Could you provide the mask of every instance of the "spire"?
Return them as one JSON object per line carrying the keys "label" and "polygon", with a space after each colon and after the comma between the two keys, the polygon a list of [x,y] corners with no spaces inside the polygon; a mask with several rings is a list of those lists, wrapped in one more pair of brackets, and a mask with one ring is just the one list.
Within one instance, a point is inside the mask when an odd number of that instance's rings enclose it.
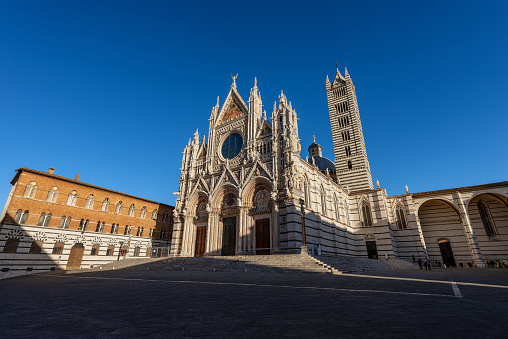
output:
{"label": "spire", "polygon": [[216,107],[220,106],[219,105],[219,97],[218,95],[217,100]]}
{"label": "spire", "polygon": [[206,136],[204,135],[202,140],[202,144],[205,144],[205,140]]}
{"label": "spire", "polygon": [[255,76],[254,83],[254,88],[257,88],[257,79]]}
{"label": "spire", "polygon": [[326,77],[326,83],[329,84],[330,83],[328,75]]}
{"label": "spire", "polygon": [[313,143],[316,143],[315,136],[313,132]]}
{"label": "spire", "polygon": [[263,120],[267,120],[266,111],[265,109],[263,112]]}
{"label": "spire", "polygon": [[346,66],[345,68],[345,76],[348,77],[349,75],[347,68]]}

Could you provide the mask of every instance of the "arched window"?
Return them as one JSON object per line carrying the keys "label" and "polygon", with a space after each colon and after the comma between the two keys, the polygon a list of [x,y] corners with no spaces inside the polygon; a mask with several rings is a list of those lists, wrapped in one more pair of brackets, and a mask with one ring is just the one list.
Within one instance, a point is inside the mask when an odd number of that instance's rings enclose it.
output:
{"label": "arched window", "polygon": [[338,221],[340,221],[340,212],[338,200],[336,195],[334,193],[334,205],[335,215],[335,219]]}
{"label": "arched window", "polygon": [[93,194],[89,194],[91,195],[87,197],[85,204],[85,208],[88,209],[93,209],[94,199],[94,198]]}
{"label": "arched window", "polygon": [[67,205],[71,206],[75,206],[77,199],[77,195],[76,191],[71,191],[73,192],[69,193],[67,201]]}
{"label": "arched window", "polygon": [[52,251],[52,254],[61,254],[63,253],[64,245],[66,245],[62,242],[56,242]]}
{"label": "arched window", "polygon": [[344,197],[343,202],[345,217],[345,219],[346,225],[350,225],[350,215],[349,204],[348,202]]}
{"label": "arched window", "polygon": [[152,213],[152,220],[156,220],[157,218],[157,209],[155,209]]}
{"label": "arched window", "polygon": [[[29,214],[29,212],[30,211],[26,210],[22,213],[21,213],[19,221],[19,224],[23,225],[26,224],[27,218]],[[21,211],[20,209],[19,211]]]}
{"label": "arched window", "polygon": [[351,170],[352,170],[353,167],[352,162],[350,159],[348,162],[348,169]]}
{"label": "arched window", "polygon": [[3,253],[16,253],[19,245],[20,240],[18,239],[13,238],[9,238],[6,242],[4,246]]}
{"label": "arched window", "polygon": [[153,229],[150,229],[149,232],[149,237],[152,238],[153,236]]}
{"label": "arched window", "polygon": [[143,206],[143,207],[140,212],[140,216],[141,218],[145,218],[146,216],[146,206]]}
{"label": "arched window", "polygon": [[85,219],[81,219],[80,224],[78,228],[78,231],[85,231],[87,230],[88,222],[89,224],[89,219],[83,220]]}
{"label": "arched window", "polygon": [[21,218],[22,210],[20,209],[18,210],[17,210],[14,220],[15,223],[19,223],[19,222]]}
{"label": "arched window", "polygon": [[99,220],[97,223],[95,232],[102,232],[101,227],[101,223]]}
{"label": "arched window", "polygon": [[33,180],[32,182],[27,184],[24,192],[23,197],[31,199],[34,199],[37,189],[36,183]]}
{"label": "arched window", "polygon": [[130,234],[130,227],[126,225],[124,231],[124,235],[126,235]]}
{"label": "arched window", "polygon": [[49,202],[55,203],[58,195],[58,191],[56,186],[54,186],[54,187],[48,190],[48,192],[47,196],[46,201]]}
{"label": "arched window", "polygon": [[30,254],[41,254],[42,248],[43,246],[43,242],[39,240],[33,240],[33,241],[30,248],[29,253]]}
{"label": "arched window", "polygon": [[396,209],[396,222],[397,228],[402,229],[407,229],[407,223],[405,215],[405,211],[403,207],[399,205],[398,205]]}
{"label": "arched window", "polygon": [[144,228],[145,227],[142,227],[140,233],[140,237],[142,237],[143,236]]}
{"label": "arched window", "polygon": [[123,208],[123,204],[122,201],[119,201],[116,206],[115,213],[117,214],[121,214]]}
{"label": "arched window", "polygon": [[137,229],[136,236],[140,237],[138,236],[140,236],[140,232],[141,230],[139,226]]}
{"label": "arched window", "polygon": [[111,227],[111,229],[110,233],[112,234],[116,234],[115,229],[115,224],[113,223]]}
{"label": "arched window", "polygon": [[109,200],[109,198],[106,198],[103,202],[102,204],[101,211],[106,212],[108,212],[110,203]]}
{"label": "arched window", "polygon": [[51,213],[50,213],[47,215],[43,212],[40,216],[38,224],[38,226],[48,226],[51,219]]}
{"label": "arched window", "polygon": [[66,216],[62,216],[59,226],[59,228],[64,228],[65,226]]}
{"label": "arched window", "polygon": [[322,214],[326,216],[327,212],[326,201],[326,196],[325,191],[323,187],[321,187],[320,195],[321,197],[321,210]]}
{"label": "arched window", "polygon": [[367,202],[363,202],[362,207],[362,222],[363,226],[373,226],[371,210],[370,206]]}
{"label": "arched window", "polygon": [[162,222],[166,223],[167,222],[168,214],[167,212],[164,212],[162,219]]}
{"label": "arched window", "polygon": [[162,229],[160,232],[160,239],[164,239],[165,233],[164,229],[163,231]]}
{"label": "arched window", "polygon": [[134,216],[135,207],[134,204],[131,204],[131,206],[129,208],[128,214],[130,217]]}
{"label": "arched window", "polygon": [[490,238],[498,235],[498,232],[491,214],[488,204],[481,200],[479,201],[478,201],[477,205],[482,222],[484,226],[485,231],[488,237]]}
{"label": "arched window", "polygon": [[305,205],[309,210],[311,207],[310,188],[308,179],[305,176],[304,181],[304,185]]}
{"label": "arched window", "polygon": [[66,220],[65,223],[64,228],[67,229],[69,228],[71,220],[71,219],[70,215]]}

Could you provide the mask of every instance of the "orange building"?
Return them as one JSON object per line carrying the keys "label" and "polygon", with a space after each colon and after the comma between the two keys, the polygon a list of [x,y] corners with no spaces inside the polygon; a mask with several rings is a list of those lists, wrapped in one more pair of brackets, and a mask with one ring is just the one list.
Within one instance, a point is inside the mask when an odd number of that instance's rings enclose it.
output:
{"label": "orange building", "polygon": [[13,185],[0,219],[0,265],[3,275],[16,275],[28,271],[53,270],[59,268],[87,268],[128,257],[149,257],[156,247],[169,246],[171,240],[173,207],[165,204],[134,196],[79,181],[79,174],[73,180],[54,174],[54,169],[50,168],[48,173],[20,167],[11,183]]}

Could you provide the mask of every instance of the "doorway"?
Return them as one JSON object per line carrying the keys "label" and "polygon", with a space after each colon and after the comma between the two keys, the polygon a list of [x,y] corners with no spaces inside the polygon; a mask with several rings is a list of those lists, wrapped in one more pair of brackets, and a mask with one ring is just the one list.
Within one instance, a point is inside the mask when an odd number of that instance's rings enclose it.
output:
{"label": "doorway", "polygon": [[454,258],[453,253],[450,242],[447,240],[441,240],[443,241],[439,241],[439,247],[443,261],[443,262],[447,267],[456,266],[456,264]]}
{"label": "doorway", "polygon": [[81,243],[76,243],[71,249],[67,263],[66,269],[80,269],[81,264],[85,249],[83,244]]}
{"label": "doorway", "polygon": [[236,247],[236,217],[229,217],[227,218],[223,218],[223,230],[222,249],[221,256],[234,256]]}
{"label": "doorway", "polygon": [[206,246],[206,226],[201,226],[203,227],[197,227],[196,232],[196,238],[195,253],[195,257],[201,257],[204,255]]}
{"label": "doorway", "polygon": [[256,227],[256,255],[270,255],[270,218],[260,219],[255,221]]}
{"label": "doorway", "polygon": [[366,241],[367,252],[369,260],[370,259],[378,259],[378,254],[377,250],[376,241]]}

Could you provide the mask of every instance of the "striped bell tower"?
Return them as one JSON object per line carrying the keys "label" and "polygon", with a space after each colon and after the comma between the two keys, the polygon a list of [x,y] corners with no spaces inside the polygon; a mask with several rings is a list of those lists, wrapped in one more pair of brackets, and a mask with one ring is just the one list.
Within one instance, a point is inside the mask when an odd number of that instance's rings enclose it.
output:
{"label": "striped bell tower", "polygon": [[333,143],[337,175],[342,185],[348,186],[351,191],[356,191],[366,189],[373,189],[373,183],[365,145],[355,90],[353,83],[346,68],[345,73],[343,77],[337,67],[336,75],[332,83],[326,77],[326,88]]}

